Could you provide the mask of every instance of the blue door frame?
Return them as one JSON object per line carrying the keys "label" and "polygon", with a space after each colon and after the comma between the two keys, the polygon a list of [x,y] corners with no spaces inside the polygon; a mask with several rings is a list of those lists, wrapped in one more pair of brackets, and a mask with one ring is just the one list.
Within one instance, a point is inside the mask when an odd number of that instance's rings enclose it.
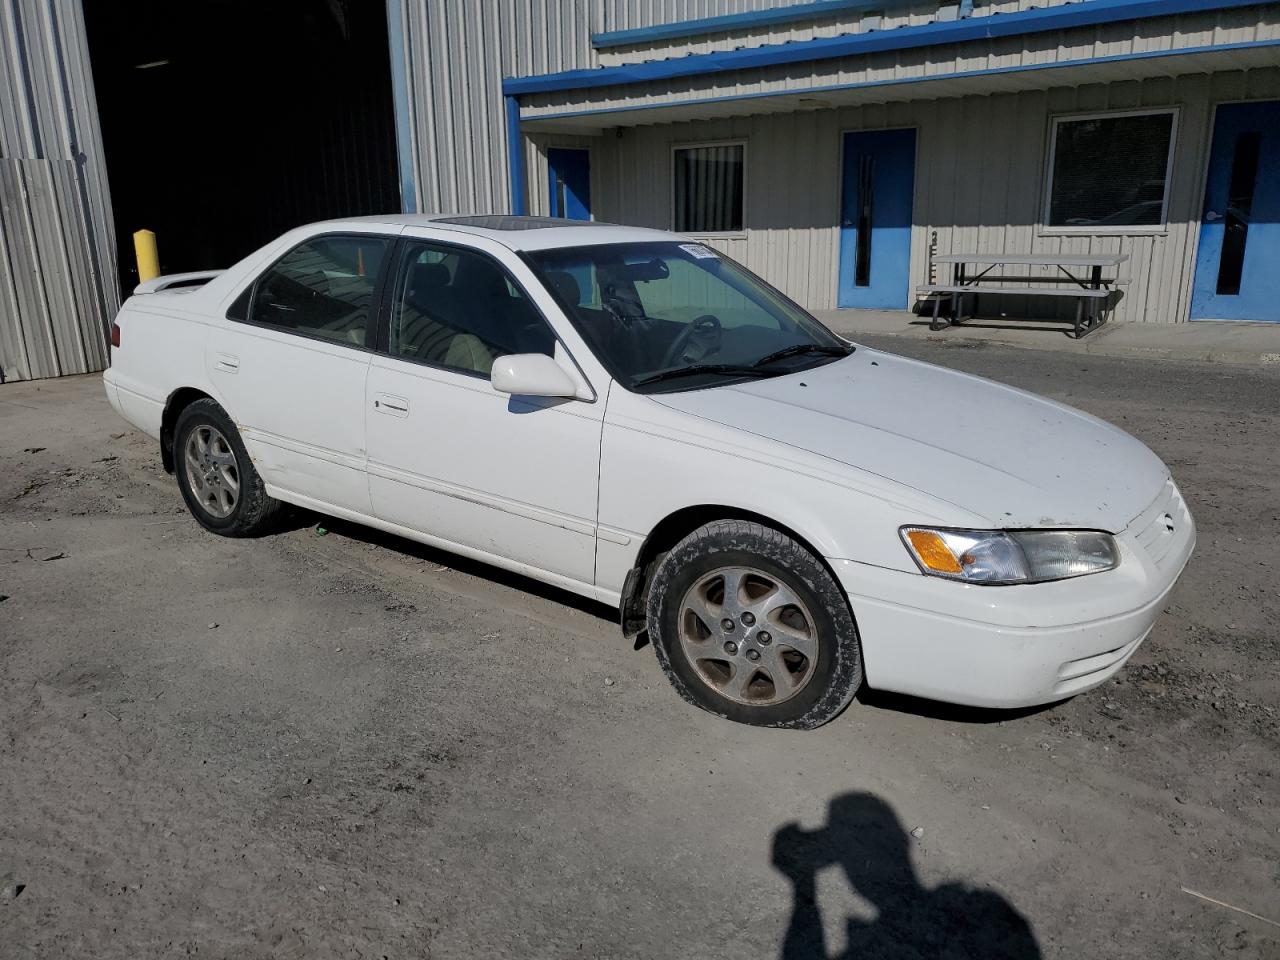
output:
{"label": "blue door frame", "polygon": [[1190,319],[1257,320],[1280,321],[1280,100],[1218,105],[1216,115],[1196,262]]}
{"label": "blue door frame", "polygon": [[588,149],[570,148],[550,148],[548,153],[550,216],[577,220],[591,220],[590,175],[590,153]]}
{"label": "blue door frame", "polygon": [[906,308],[909,300],[909,270],[915,159],[916,132],[913,128],[878,131],[845,133],[844,141],[838,295],[837,303],[839,307]]}

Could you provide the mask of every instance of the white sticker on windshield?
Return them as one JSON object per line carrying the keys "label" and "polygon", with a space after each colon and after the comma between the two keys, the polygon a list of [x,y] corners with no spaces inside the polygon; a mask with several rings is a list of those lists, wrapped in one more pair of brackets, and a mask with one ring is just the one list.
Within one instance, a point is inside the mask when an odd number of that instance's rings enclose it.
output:
{"label": "white sticker on windshield", "polygon": [[709,248],[700,244],[681,244],[680,248],[696,258],[703,259],[718,259],[717,253]]}

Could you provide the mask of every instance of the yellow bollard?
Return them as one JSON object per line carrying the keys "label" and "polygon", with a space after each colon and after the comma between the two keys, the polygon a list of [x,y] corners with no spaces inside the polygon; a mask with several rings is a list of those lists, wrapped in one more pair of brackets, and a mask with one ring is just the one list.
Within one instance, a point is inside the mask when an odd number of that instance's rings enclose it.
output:
{"label": "yellow bollard", "polygon": [[133,235],[139,282],[144,282],[155,278],[160,275],[158,260],[158,249],[154,232],[147,229],[135,231]]}

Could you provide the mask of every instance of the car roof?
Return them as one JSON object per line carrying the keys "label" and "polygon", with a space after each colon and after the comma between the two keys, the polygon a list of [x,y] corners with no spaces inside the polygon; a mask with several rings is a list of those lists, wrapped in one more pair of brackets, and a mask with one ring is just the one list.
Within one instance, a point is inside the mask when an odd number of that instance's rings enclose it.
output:
{"label": "car roof", "polygon": [[504,215],[410,214],[390,214],[326,221],[326,227],[347,223],[382,224],[393,227],[426,227],[486,238],[502,244],[513,250],[535,250],[612,243],[671,241],[687,239],[666,231],[612,224],[595,221],[576,221],[549,217]]}

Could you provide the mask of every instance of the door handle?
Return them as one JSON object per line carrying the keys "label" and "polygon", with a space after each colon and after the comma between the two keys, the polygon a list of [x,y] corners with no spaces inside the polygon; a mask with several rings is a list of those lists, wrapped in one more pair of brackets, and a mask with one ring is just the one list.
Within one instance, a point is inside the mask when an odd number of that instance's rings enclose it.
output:
{"label": "door handle", "polygon": [[235,356],[223,353],[217,353],[215,356],[214,368],[222,372],[233,373],[238,372],[239,364],[239,358]]}
{"label": "door handle", "polygon": [[409,410],[409,402],[405,398],[380,393],[375,395],[374,408],[379,412],[398,417],[407,417]]}
{"label": "door handle", "polygon": [[1215,222],[1222,219],[1222,215],[1214,211],[1209,211],[1204,214],[1204,220],[1207,222]]}

